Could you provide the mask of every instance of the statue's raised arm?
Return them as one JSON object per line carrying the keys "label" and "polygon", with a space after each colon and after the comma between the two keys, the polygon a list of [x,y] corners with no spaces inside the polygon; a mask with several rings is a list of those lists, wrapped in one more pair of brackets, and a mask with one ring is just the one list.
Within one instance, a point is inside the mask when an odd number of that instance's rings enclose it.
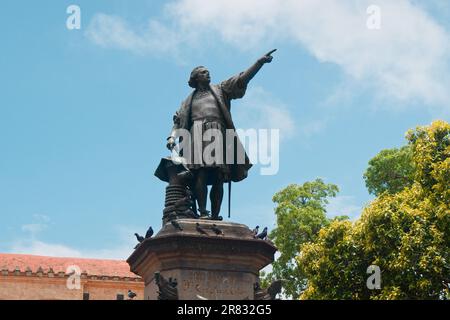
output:
{"label": "statue's raised arm", "polygon": [[249,82],[258,72],[265,63],[270,63],[273,58],[272,54],[278,49],[274,49],[269,52],[257,60],[255,64],[254,64],[248,69],[241,74],[242,81],[247,85]]}
{"label": "statue's raised arm", "polygon": [[244,71],[222,82],[220,85],[222,89],[227,95],[227,99],[238,99],[242,98],[245,94],[247,86],[250,81],[259,71],[265,63],[270,63],[273,58],[272,54],[277,50],[275,49],[264,55],[255,62],[251,67]]}

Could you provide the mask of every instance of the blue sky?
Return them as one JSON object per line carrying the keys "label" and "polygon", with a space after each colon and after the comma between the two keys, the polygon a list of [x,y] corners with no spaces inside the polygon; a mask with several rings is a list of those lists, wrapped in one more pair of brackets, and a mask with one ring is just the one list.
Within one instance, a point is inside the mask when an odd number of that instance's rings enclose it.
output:
{"label": "blue sky", "polygon": [[[193,66],[204,65],[210,69],[213,82],[218,82],[248,67],[265,52],[277,47],[273,62],[265,66],[250,84],[246,97],[233,102],[232,113],[238,128],[280,128],[280,171],[275,176],[261,176],[257,165],[244,182],[233,185],[232,220],[250,225],[274,226],[272,195],[290,183],[300,183],[320,177],[339,186],[341,191],[329,208],[329,215],[346,214],[356,218],[370,198],[362,177],[368,161],[382,149],[400,146],[405,143],[404,134],[409,128],[430,123],[434,119],[449,120],[450,108],[450,9],[447,1],[353,1],[311,0],[278,2],[273,0],[223,1],[175,0],[164,2],[111,0],[79,1],[1,1],[0,32],[2,44],[0,59],[0,252],[10,252],[114,258],[127,258],[134,244],[133,232],[144,233],[149,225],[160,228],[165,184],[152,175],[161,158],[168,155],[165,145],[173,114],[190,91],[186,81]],[[381,8],[381,30],[368,30],[366,8],[374,2]],[[81,30],[68,30],[66,9],[71,3],[81,7]]]}

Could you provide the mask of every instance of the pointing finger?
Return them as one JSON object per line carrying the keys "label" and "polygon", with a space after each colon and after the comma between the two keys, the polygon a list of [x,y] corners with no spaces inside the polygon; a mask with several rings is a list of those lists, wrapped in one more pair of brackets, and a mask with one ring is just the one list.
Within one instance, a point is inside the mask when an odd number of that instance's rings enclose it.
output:
{"label": "pointing finger", "polygon": [[278,50],[276,49],[274,49],[272,50],[265,55],[268,56],[269,56],[276,51]]}

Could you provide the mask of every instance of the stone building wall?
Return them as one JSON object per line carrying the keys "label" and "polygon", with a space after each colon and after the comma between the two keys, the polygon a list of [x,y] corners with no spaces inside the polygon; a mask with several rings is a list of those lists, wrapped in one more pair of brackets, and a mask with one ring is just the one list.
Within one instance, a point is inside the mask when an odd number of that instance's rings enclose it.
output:
{"label": "stone building wall", "polygon": [[[134,292],[138,295],[133,299],[141,301],[144,297],[144,285],[142,279],[129,271],[129,267],[125,261],[115,260],[86,259],[72,258],[60,258],[26,255],[0,254],[0,300],[80,300],[84,299],[95,300],[115,300],[119,298],[128,299],[128,289]],[[68,266],[75,266],[82,270],[81,274],[77,274]]]}

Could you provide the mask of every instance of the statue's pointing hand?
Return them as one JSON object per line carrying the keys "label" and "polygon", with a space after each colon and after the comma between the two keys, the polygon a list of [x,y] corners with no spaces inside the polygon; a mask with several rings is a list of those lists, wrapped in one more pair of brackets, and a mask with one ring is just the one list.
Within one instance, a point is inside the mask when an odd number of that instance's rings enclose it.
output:
{"label": "statue's pointing hand", "polygon": [[272,54],[278,49],[274,49],[272,50],[259,59],[260,62],[264,64],[264,63],[268,63],[272,62],[273,58]]}

